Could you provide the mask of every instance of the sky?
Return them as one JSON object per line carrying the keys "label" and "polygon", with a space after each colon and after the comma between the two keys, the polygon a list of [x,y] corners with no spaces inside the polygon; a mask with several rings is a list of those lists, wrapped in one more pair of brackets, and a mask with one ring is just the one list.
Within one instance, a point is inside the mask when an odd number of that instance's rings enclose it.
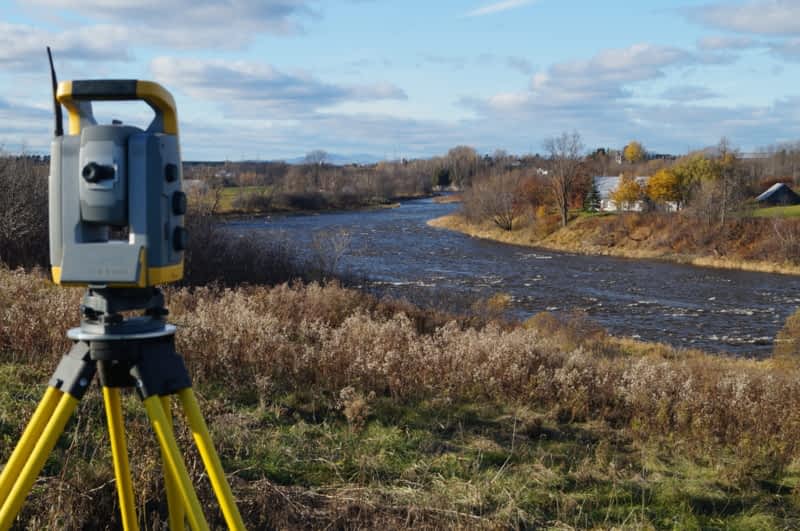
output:
{"label": "sky", "polygon": [[[45,45],[52,46],[59,79],[130,78],[154,80],[164,85],[176,98],[184,160],[288,160],[318,149],[355,158],[364,155],[389,159],[431,157],[458,145],[469,145],[486,154],[499,149],[518,154],[543,152],[542,142],[565,131],[579,131],[587,150],[599,147],[619,148],[636,139],[650,151],[678,154],[716,144],[723,135],[745,152],[800,139],[800,0],[646,0],[426,0],[2,0],[0,6],[0,148],[8,152],[47,153],[52,132],[52,103]],[[103,124],[114,118],[146,127],[150,110],[141,103],[97,104],[95,114]]]}

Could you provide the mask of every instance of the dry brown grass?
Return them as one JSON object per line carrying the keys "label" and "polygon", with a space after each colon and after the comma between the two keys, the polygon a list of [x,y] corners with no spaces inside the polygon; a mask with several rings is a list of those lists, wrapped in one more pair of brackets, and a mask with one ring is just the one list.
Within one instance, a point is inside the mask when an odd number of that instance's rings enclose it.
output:
{"label": "dry brown grass", "polygon": [[[426,400],[438,403],[495,403],[545,412],[524,431],[537,437],[543,418],[564,424],[587,423],[612,429],[642,448],[667,445],[686,458],[703,461],[716,469],[726,483],[743,486],[778,478],[800,454],[800,367],[790,355],[774,361],[740,360],[611,338],[579,316],[565,322],[545,313],[516,328],[489,323],[477,329],[458,322],[433,319],[421,312],[374,299],[336,285],[285,285],[266,287],[172,289],[168,293],[173,322],[179,324],[178,347],[185,356],[213,431],[217,434],[223,460],[242,459],[259,444],[247,434],[258,427],[258,415],[238,414],[238,407],[268,411],[276,397],[299,395],[314,407],[302,415],[343,415],[354,433],[362,429],[376,399],[400,406]],[[28,367],[6,392],[21,402],[1,404],[2,454],[6,456],[16,436],[20,417],[28,417],[38,392],[33,382],[42,381],[67,345],[63,332],[76,323],[80,290],[54,288],[36,274],[0,269],[0,368]],[[341,526],[391,527],[492,526],[503,520],[483,520],[457,510],[457,491],[428,506],[421,498],[408,506],[374,488],[347,494],[340,484],[327,498],[324,490],[303,490],[302,485],[281,487],[246,474],[233,485],[251,526],[317,527],[335,522]],[[66,444],[79,446],[64,452],[46,475],[45,488],[27,507],[24,522],[75,529],[117,510],[109,468],[97,467],[108,455],[98,455],[97,436],[91,444],[82,439],[102,430],[102,406],[95,393],[89,393]],[[156,530],[163,513],[156,452],[142,423],[131,441],[135,472],[142,514],[150,514]],[[200,483],[201,469],[195,455],[188,457],[193,477]],[[141,406],[130,396],[125,410],[137,411]],[[210,492],[201,491],[203,501],[212,505]],[[57,473],[61,465],[80,473]],[[279,499],[279,509],[266,509]],[[790,326],[784,336],[795,334]]]}
{"label": "dry brown grass", "polygon": [[463,201],[463,196],[459,193],[452,193],[454,194],[441,195],[434,197],[434,202],[440,204],[446,204],[459,203]]}
{"label": "dry brown grass", "polygon": [[[737,448],[774,452],[785,460],[795,454],[800,416],[800,369],[767,361],[747,361],[661,347],[642,354],[630,344],[606,337],[602,331],[585,323],[565,323],[541,316],[523,327],[505,328],[490,324],[478,330],[453,322],[431,324],[423,318],[334,285],[282,285],[274,287],[178,289],[168,292],[173,321],[179,325],[178,344],[199,384],[225,385],[246,395],[302,390],[334,403],[344,387],[402,401],[430,397],[454,399],[483,399],[517,403],[535,402],[579,418],[595,418],[628,425],[642,438],[681,435],[698,445],[721,444]],[[66,346],[64,330],[76,322],[79,291],[53,288],[35,275],[3,270],[0,279],[0,348],[5,360],[49,368]]]}

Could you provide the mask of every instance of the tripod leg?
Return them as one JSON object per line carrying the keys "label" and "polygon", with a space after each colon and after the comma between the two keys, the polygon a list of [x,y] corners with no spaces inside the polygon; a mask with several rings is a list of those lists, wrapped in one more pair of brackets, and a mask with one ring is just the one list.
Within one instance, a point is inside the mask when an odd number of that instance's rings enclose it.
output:
{"label": "tripod leg", "polygon": [[6,530],[10,528],[31,488],[63,430],[69,418],[74,411],[78,403],[77,399],[69,394],[63,394],[60,399],[40,438],[35,445],[19,476],[7,498],[0,509],[0,530]]}
{"label": "tripod leg", "polygon": [[[167,499],[169,518],[169,529],[172,531],[184,531],[185,527],[184,523],[185,515],[185,511],[177,481],[167,465],[167,457],[162,449],[162,459],[164,470],[165,487]],[[172,426],[172,417],[170,400],[169,396],[159,397],[168,423]]]}
{"label": "tripod leg", "polygon": [[0,476],[0,504],[4,503],[18,476],[43,431],[59,400],[63,393],[54,387],[48,387],[44,395],[7,462]]}
{"label": "tripod leg", "polygon": [[124,531],[138,531],[138,524],[135,507],[130,468],[129,464],[119,388],[102,387],[107,419],[116,482]]}
{"label": "tripod leg", "polygon": [[171,474],[176,480],[185,506],[188,510],[187,517],[193,531],[204,531],[209,529],[196,493],[192,485],[182,457],[179,450],[170,425],[167,420],[159,398],[156,394],[147,398],[143,402],[149,418],[166,459],[166,464]]}
{"label": "tripod leg", "polygon": [[209,475],[210,481],[223,513],[226,522],[230,530],[244,530],[245,527],[216,452],[207,427],[194,394],[191,388],[185,388],[178,392],[178,396],[181,402],[200,454]]}

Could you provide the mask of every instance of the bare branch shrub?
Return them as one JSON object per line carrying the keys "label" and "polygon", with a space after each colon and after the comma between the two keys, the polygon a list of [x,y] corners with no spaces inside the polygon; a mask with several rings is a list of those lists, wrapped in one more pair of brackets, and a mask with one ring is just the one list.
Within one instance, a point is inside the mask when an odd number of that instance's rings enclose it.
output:
{"label": "bare branch shrub", "polygon": [[329,280],[335,277],[339,270],[339,266],[343,257],[350,247],[351,240],[351,236],[349,232],[345,230],[323,230],[313,233],[311,245],[313,256],[313,264],[319,280]]}
{"label": "bare branch shrub", "polygon": [[514,221],[518,214],[520,208],[519,199],[519,188],[520,176],[518,172],[499,171],[491,173],[488,177],[475,180],[464,195],[464,204],[462,210],[471,221],[479,221],[485,219],[489,219],[502,229],[508,231],[512,230]]}
{"label": "bare branch shrub", "polygon": [[48,170],[45,163],[32,157],[22,156],[0,156],[0,261],[12,267],[22,266],[29,267],[36,265],[45,266],[49,261],[48,204],[47,196],[48,190],[47,176]]}
{"label": "bare branch shrub", "polygon": [[199,213],[190,211],[186,218],[186,226],[189,233],[189,245],[185,253],[185,271],[184,282],[194,285],[214,282],[226,285],[234,285],[242,283],[263,284],[271,284],[290,281],[305,277],[308,267],[299,260],[295,251],[286,240],[271,238],[255,232],[244,235],[237,235],[221,226],[215,216],[201,210]]}

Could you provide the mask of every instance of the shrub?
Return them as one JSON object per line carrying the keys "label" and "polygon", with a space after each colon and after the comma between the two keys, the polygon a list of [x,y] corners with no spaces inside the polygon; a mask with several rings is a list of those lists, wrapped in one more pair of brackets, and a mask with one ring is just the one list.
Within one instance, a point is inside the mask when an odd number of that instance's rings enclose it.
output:
{"label": "shrub", "polygon": [[48,168],[44,162],[28,156],[4,156],[0,155],[0,262],[12,267],[22,266],[27,267],[48,265],[49,249],[47,183]]}
{"label": "shrub", "polygon": [[234,209],[251,212],[265,212],[270,210],[273,205],[274,199],[273,195],[270,192],[262,191],[257,192],[243,193],[239,195],[233,200],[232,205]]}

